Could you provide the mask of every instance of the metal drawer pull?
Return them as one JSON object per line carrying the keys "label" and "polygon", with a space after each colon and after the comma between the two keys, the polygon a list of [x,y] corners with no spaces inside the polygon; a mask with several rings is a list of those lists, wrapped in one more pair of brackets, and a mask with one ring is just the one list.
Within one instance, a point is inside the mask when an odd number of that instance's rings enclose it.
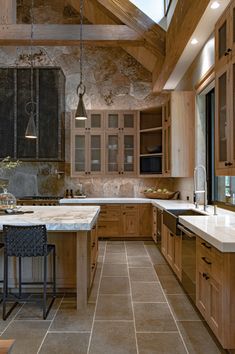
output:
{"label": "metal drawer pull", "polygon": [[213,263],[209,261],[205,258],[207,257],[202,257],[202,259],[206,264],[211,265]]}
{"label": "metal drawer pull", "polygon": [[211,249],[212,247],[208,245],[204,242],[202,242],[201,245],[202,245],[208,249]]}
{"label": "metal drawer pull", "polygon": [[203,273],[203,277],[207,280],[210,278],[207,273]]}
{"label": "metal drawer pull", "polygon": [[197,236],[195,234],[191,232],[187,229],[182,226],[183,225],[179,225],[177,226],[178,228],[179,229],[189,237],[191,238],[195,238]]}

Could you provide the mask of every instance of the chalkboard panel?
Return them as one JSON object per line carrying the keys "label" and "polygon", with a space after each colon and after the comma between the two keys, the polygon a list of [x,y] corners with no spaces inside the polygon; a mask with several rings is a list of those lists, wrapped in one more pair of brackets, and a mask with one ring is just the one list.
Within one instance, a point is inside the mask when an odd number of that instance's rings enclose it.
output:
{"label": "chalkboard panel", "polygon": [[13,70],[10,70],[6,68],[0,68],[0,158],[5,158],[3,157],[9,156],[14,157],[14,74]]}
{"label": "chalkboard panel", "polygon": [[35,119],[38,136],[38,139],[29,139],[25,138],[25,133],[29,118],[25,110],[26,104],[31,101],[31,83],[30,85],[31,72],[31,68],[0,68],[0,158],[7,156],[34,161],[44,160],[45,161],[64,161],[64,129],[65,95],[65,78],[60,68],[33,68],[33,99],[36,103],[36,114]]}

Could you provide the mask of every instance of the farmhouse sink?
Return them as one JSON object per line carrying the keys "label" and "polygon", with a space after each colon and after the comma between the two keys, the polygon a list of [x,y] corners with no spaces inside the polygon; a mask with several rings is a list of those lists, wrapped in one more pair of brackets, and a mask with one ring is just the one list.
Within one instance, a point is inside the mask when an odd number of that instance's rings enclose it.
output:
{"label": "farmhouse sink", "polygon": [[163,211],[163,222],[171,231],[173,233],[177,235],[180,235],[180,231],[177,226],[178,226],[179,220],[179,216],[206,216],[206,214],[202,213],[201,212],[194,209],[169,209]]}

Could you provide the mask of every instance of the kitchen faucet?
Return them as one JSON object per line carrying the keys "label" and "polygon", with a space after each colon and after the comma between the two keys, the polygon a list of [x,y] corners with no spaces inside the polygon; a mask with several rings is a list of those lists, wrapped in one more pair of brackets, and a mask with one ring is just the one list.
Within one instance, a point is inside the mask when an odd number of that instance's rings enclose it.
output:
{"label": "kitchen faucet", "polygon": [[[204,195],[204,211],[206,211],[207,207],[207,175],[205,167],[203,165],[199,165],[195,167],[194,172],[194,199],[195,207],[198,208],[197,198],[197,194],[199,194],[203,193]],[[197,181],[198,173],[199,169],[202,169],[204,178],[204,190],[197,190]]]}

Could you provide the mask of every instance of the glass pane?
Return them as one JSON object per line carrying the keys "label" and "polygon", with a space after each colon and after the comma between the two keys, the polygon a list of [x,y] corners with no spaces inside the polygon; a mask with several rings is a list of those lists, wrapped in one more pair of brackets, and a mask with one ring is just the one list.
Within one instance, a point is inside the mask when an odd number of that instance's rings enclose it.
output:
{"label": "glass pane", "polygon": [[75,138],[75,171],[80,172],[85,171],[85,136],[80,135],[76,135]]}
{"label": "glass pane", "polygon": [[233,43],[235,43],[235,7],[233,10]]}
{"label": "glass pane", "polygon": [[101,128],[101,115],[99,114],[91,114],[91,128]]}
{"label": "glass pane", "polygon": [[92,135],[91,138],[91,171],[101,171],[101,136],[97,135]]}
{"label": "glass pane", "polygon": [[226,91],[227,85],[226,87],[227,75],[225,72],[219,79],[219,160],[222,161],[226,161],[227,159],[227,116],[226,97],[227,93]]}
{"label": "glass pane", "polygon": [[124,114],[124,128],[134,128],[134,115],[132,114]]}
{"label": "glass pane", "polygon": [[109,172],[113,172],[118,171],[118,136],[116,135],[110,135],[108,138],[108,170]]}
{"label": "glass pane", "polygon": [[131,135],[125,135],[124,138],[124,171],[134,171],[134,137]]}
{"label": "glass pane", "polygon": [[221,58],[223,56],[227,49],[227,45],[226,41],[227,35],[227,22],[225,21],[223,25],[220,27],[219,32],[219,58]]}
{"label": "glass pane", "polygon": [[235,99],[235,64],[233,64],[233,161],[235,158],[235,103],[234,105]]}
{"label": "glass pane", "polygon": [[108,127],[111,128],[118,128],[118,114],[109,114],[108,117]]}
{"label": "glass pane", "polygon": [[86,120],[81,120],[75,119],[75,128],[85,128],[85,124]]}

